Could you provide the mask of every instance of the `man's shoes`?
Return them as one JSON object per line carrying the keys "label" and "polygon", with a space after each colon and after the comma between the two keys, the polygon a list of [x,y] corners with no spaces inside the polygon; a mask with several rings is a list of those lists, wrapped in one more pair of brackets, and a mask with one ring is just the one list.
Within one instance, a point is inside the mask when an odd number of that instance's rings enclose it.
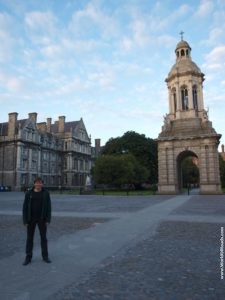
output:
{"label": "man's shoes", "polygon": [[30,257],[26,257],[23,263],[24,266],[29,265],[27,264],[31,263],[31,258]]}
{"label": "man's shoes", "polygon": [[47,263],[51,263],[51,260],[47,257],[48,258],[43,258],[43,261]]}

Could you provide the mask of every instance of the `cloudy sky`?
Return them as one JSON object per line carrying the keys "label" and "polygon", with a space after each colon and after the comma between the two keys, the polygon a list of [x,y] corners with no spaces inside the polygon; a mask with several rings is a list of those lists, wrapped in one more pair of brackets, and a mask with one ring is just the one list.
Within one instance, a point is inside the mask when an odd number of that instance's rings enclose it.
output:
{"label": "cloudy sky", "polygon": [[95,138],[101,138],[103,145],[109,138],[120,136],[128,130],[133,130],[155,139],[161,130],[164,115],[168,112],[168,97],[165,79],[175,61],[175,48],[180,39],[179,31],[184,30],[184,40],[188,41],[192,49],[192,58],[205,75],[204,90],[204,107],[209,110],[209,117],[216,131],[224,135],[220,141],[225,144],[225,4],[225,0],[191,0],[187,1],[165,0],[49,0],[44,1],[30,0],[0,0],[0,122],[7,122],[9,112],[19,112],[19,119],[26,118],[29,112],[38,112],[38,122],[44,122],[47,117],[52,117],[54,123],[59,116],[66,115],[66,121],[78,120],[82,117],[93,142]]}

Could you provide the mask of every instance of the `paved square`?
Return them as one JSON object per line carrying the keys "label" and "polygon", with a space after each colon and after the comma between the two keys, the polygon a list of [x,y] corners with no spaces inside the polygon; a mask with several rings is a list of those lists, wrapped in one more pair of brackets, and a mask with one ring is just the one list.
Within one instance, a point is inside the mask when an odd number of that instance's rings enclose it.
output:
{"label": "paved square", "polygon": [[31,264],[25,267],[21,265],[25,255],[25,231],[22,224],[21,213],[24,194],[20,193],[0,193],[0,234],[1,240],[0,253],[1,257],[0,264],[1,271],[0,278],[0,287],[2,299],[26,300],[31,299],[119,299],[123,300],[150,299],[223,299],[225,291],[224,279],[221,279],[220,257],[221,235],[221,228],[225,227],[225,196],[201,196],[197,195],[169,196],[151,196],[129,197],[52,195],[53,217],[48,233],[50,258],[53,264],[44,264],[41,259],[38,231],[36,235],[34,257]]}

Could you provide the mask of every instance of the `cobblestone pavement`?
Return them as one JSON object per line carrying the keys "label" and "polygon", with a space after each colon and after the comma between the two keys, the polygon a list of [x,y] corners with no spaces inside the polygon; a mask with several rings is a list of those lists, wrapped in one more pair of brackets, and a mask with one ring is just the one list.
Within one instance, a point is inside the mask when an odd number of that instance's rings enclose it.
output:
{"label": "cobblestone pavement", "polygon": [[[26,234],[26,228],[22,224],[21,217],[17,216],[10,216],[2,215],[0,218],[0,257],[1,259],[5,257],[13,255],[19,251],[24,250],[25,252]],[[109,219],[99,218],[85,218],[59,217],[55,217],[48,229],[48,238],[49,242],[56,240],[62,235],[76,233],[77,231],[84,230],[91,227],[103,222],[109,221]],[[38,228],[36,228],[35,240],[34,241],[34,245],[40,245]]]}
{"label": "cobblestone pavement", "polygon": [[113,256],[104,260],[98,268],[93,269],[78,281],[56,293],[51,299],[60,300],[66,299],[87,300],[107,299],[120,300],[158,300],[162,299],[171,300],[181,300],[224,299],[225,287],[224,280],[220,280],[220,258],[219,253],[220,227],[225,225],[221,224],[174,222],[162,222],[158,228],[155,237],[150,237],[146,236],[142,241],[132,247],[127,247]]}
{"label": "cobblestone pavement", "polygon": [[[101,265],[87,273],[78,281],[56,293],[51,299],[61,300],[78,299],[83,300],[87,299],[92,300],[100,299],[123,300],[148,300],[153,299],[158,300],[162,299],[181,300],[224,299],[225,291],[225,281],[221,280],[220,259],[220,247],[221,229],[225,224],[225,218],[223,223],[206,223],[177,221],[164,221],[158,227],[155,236],[152,237],[147,234],[140,242],[132,246],[130,245],[121,251],[103,261]],[[172,214],[177,215],[195,215],[214,216],[216,220],[221,215],[224,219],[225,207],[225,196],[195,196],[183,205],[176,209]]]}
{"label": "cobblestone pavement", "polygon": [[[139,238],[132,239],[124,245],[98,263],[71,279],[69,283],[59,288],[56,283],[55,292],[48,297],[49,300],[100,300],[104,299],[115,300],[177,300],[224,299],[225,291],[225,281],[221,277],[220,260],[221,236],[221,227],[225,228],[225,196],[197,196],[192,196],[183,204],[174,209],[158,223],[155,231],[149,230],[141,231]],[[86,230],[93,228],[93,234],[101,222],[101,228],[111,224],[112,218],[106,217],[108,213],[122,213],[118,216],[118,222],[129,216],[135,216],[137,212],[154,209],[160,202],[163,206],[172,196],[136,197],[70,197],[61,196],[52,196],[54,211],[59,212],[65,212],[77,213],[72,217],[54,217],[53,221],[48,230],[49,242],[57,241],[62,237],[70,235],[76,236],[81,231],[85,234]],[[11,194],[8,199],[3,199],[0,194],[0,237],[1,241],[0,248],[0,261],[6,261],[10,257],[14,257],[18,251],[23,252],[25,241],[24,227],[21,222],[21,216],[17,215],[3,214],[5,209],[8,213],[12,211],[19,212],[23,195],[19,193],[17,198]],[[4,300],[29,300],[33,297],[25,290],[14,297],[4,298]],[[22,267],[17,271],[24,272],[29,276],[29,267]],[[92,217],[83,216],[78,218],[79,213],[93,213]],[[53,275],[55,262],[53,261],[49,275]],[[102,218],[94,217],[94,213],[102,213]],[[21,274],[21,280],[26,274]],[[33,266],[32,273],[36,270]],[[37,268],[41,267],[36,263]]]}
{"label": "cobblestone pavement", "polygon": [[[116,196],[118,197],[110,196],[94,196],[86,195],[82,196],[59,194],[51,194],[52,202],[52,208],[53,212],[63,211],[65,212],[69,211],[78,212],[102,212],[100,213],[109,212],[135,212],[145,208],[156,204],[164,201],[171,198],[171,196],[161,196],[157,195],[148,197],[146,196]],[[16,210],[21,211],[24,197],[23,193],[12,192],[10,193],[0,193],[0,210]]]}

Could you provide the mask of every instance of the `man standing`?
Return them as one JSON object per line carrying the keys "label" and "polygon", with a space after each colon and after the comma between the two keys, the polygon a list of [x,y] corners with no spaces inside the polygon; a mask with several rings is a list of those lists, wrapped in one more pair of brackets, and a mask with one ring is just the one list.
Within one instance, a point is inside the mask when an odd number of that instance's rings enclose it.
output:
{"label": "man standing", "polygon": [[38,225],[39,230],[41,239],[41,243],[42,255],[43,261],[47,263],[52,263],[51,262],[48,256],[48,248],[46,235],[47,231],[47,224],[49,224],[51,220],[51,201],[50,196],[47,190],[43,188],[43,183],[42,178],[38,177],[34,180],[34,184],[33,188],[26,193],[23,205],[23,222],[27,229],[26,253],[26,257],[23,265],[26,265],[30,263],[32,259],[33,246],[33,242],[36,225]]}

